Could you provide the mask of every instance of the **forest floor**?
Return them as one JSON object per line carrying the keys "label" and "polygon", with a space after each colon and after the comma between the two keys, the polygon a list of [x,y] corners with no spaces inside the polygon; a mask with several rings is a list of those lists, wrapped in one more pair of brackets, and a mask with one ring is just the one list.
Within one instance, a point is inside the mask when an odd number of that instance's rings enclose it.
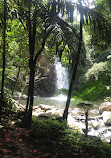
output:
{"label": "forest floor", "polygon": [[8,123],[4,123],[6,124],[4,126],[0,126],[0,158],[58,158],[56,150],[55,152],[54,150],[50,143],[48,144],[46,141],[44,144],[43,138],[35,138],[31,136],[30,131],[30,130],[23,128],[18,127],[14,125],[13,126],[13,121],[8,121]]}

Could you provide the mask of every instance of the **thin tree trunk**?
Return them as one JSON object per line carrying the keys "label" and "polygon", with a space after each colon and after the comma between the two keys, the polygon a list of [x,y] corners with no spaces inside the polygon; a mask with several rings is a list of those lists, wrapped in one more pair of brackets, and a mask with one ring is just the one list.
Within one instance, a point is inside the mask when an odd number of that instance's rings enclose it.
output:
{"label": "thin tree trunk", "polygon": [[31,126],[32,116],[33,105],[34,99],[34,84],[35,70],[35,63],[33,62],[30,74],[31,82],[30,86],[31,84],[30,88],[30,102],[28,114],[28,118],[29,128]]}
{"label": "thin tree trunk", "polygon": [[[25,112],[23,120],[23,125],[27,127],[27,123],[25,122],[27,122],[27,118],[29,106],[30,100],[30,90],[31,84],[30,75],[29,77],[29,81],[28,90],[28,94],[27,99]],[[30,71],[31,71],[31,70],[30,69]]]}
{"label": "thin tree trunk", "polygon": [[86,128],[85,135],[87,138],[88,134],[88,110],[86,110],[85,113],[85,124]]}
{"label": "thin tree trunk", "polygon": [[66,105],[63,115],[63,119],[66,119],[67,121],[68,114],[69,104],[70,106],[71,95],[73,87],[74,82],[75,82],[77,71],[78,66],[80,57],[82,42],[82,22],[83,16],[81,12],[80,15],[80,34],[79,39],[78,50],[76,56],[75,64],[74,64],[72,76],[71,81],[69,88],[68,95],[66,103]]}
{"label": "thin tree trunk", "polygon": [[3,104],[4,94],[4,83],[5,69],[5,64],[6,60],[5,62],[6,47],[6,9],[7,11],[6,4],[6,0],[4,0],[4,25],[3,38],[3,62],[2,66],[3,64],[2,77],[1,90],[1,98],[0,111],[0,119],[1,121],[1,116]]}

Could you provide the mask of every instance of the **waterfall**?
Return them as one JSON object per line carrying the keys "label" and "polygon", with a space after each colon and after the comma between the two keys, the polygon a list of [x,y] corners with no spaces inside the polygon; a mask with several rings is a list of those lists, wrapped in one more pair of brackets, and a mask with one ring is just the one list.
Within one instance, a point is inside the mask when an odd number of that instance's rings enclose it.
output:
{"label": "waterfall", "polygon": [[58,62],[56,59],[55,64],[56,78],[56,85],[57,89],[68,89],[69,87],[69,77],[68,68],[63,67],[61,63],[62,62]]}

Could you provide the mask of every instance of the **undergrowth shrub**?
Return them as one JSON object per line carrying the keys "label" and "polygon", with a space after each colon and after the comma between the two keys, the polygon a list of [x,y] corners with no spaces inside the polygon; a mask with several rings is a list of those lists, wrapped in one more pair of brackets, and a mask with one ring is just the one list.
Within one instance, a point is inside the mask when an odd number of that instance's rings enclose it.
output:
{"label": "undergrowth shrub", "polygon": [[[4,98],[3,103],[3,105],[2,109],[3,113],[4,114],[8,116],[13,113],[15,112],[14,102],[13,102],[11,94],[10,96],[10,91],[9,90],[5,88]],[[2,102],[1,99],[0,97],[0,102]]]}
{"label": "undergrowth shrub", "polygon": [[44,139],[47,138],[51,141],[52,147],[57,154],[58,156],[58,158],[110,158],[111,156],[111,144],[105,143],[100,140],[100,139],[95,137],[89,136],[87,138],[76,130],[68,128],[66,122],[61,120],[62,119],[56,120],[57,119],[52,119],[52,117],[44,117],[44,119],[40,117],[38,117],[33,119],[33,123],[31,129],[31,134],[35,137]]}
{"label": "undergrowth shrub", "polygon": [[63,158],[65,154],[65,157],[76,158],[110,158],[111,156],[111,145],[107,143],[102,142],[99,138],[94,137],[90,137],[86,138],[84,135],[77,133],[71,132],[73,133],[68,133],[63,136],[59,141],[57,147],[58,145],[58,151],[60,151],[59,153],[59,157]]}
{"label": "undergrowth shrub", "polygon": [[105,99],[103,98],[107,97],[111,95],[111,89],[107,89],[107,87],[100,81],[96,80],[92,80],[90,81],[84,85],[83,85],[77,93],[77,91],[73,91],[73,95],[78,97],[84,100],[93,101],[95,101],[99,99]]}
{"label": "undergrowth shrub", "polygon": [[32,128],[31,126],[32,135],[36,137],[46,137],[50,138],[54,139],[53,138],[61,136],[67,127],[67,125],[66,121],[62,121],[54,120],[53,119],[49,117],[50,118],[44,119],[42,117],[42,119],[39,117],[35,118],[33,120]]}

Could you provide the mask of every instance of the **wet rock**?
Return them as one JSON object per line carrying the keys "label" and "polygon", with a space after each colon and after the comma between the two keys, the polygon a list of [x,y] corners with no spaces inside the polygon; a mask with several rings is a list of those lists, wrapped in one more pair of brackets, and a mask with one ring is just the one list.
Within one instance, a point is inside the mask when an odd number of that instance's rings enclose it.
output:
{"label": "wet rock", "polygon": [[83,133],[81,126],[82,127],[81,125],[80,127],[80,122],[79,122],[76,120],[70,115],[68,115],[68,119],[67,122],[70,127],[74,129],[75,129],[81,133]]}
{"label": "wet rock", "polygon": [[99,134],[103,136],[103,134],[107,133],[107,131],[108,131],[106,127],[101,127],[103,128],[99,128],[98,133],[99,131]]}
{"label": "wet rock", "polygon": [[42,108],[40,109],[46,111],[48,110],[52,110],[54,107],[55,106],[43,105],[45,104],[42,104],[38,105],[38,108]]}
{"label": "wet rock", "polygon": [[95,120],[92,120],[91,122],[92,124],[92,126],[96,131],[99,127],[99,122]]}
{"label": "wet rock", "polygon": [[108,130],[109,131],[111,132],[111,127],[109,127]]}
{"label": "wet rock", "polygon": [[69,111],[71,114],[75,116],[76,115],[78,115],[78,113],[82,114],[84,112],[82,111],[78,108],[74,108],[73,110]]}
{"label": "wet rock", "polygon": [[106,134],[108,130],[106,128],[103,132],[103,134]]}
{"label": "wet rock", "polygon": [[33,110],[37,110],[40,109],[40,110],[42,109],[37,107],[39,106],[33,106]]}
{"label": "wet rock", "polygon": [[107,125],[111,125],[111,112],[109,111],[104,111],[102,114],[103,120],[106,126]]}
{"label": "wet rock", "polygon": [[90,116],[93,117],[96,115],[96,116],[99,115],[99,110],[97,109],[93,109],[95,110],[90,110],[89,113]]}
{"label": "wet rock", "polygon": [[24,111],[25,109],[25,105],[20,104],[19,102],[13,99],[12,100],[13,104],[14,102],[14,108],[18,111],[19,110],[20,111]]}
{"label": "wet rock", "polygon": [[40,116],[38,115],[44,114],[44,111],[42,109],[41,111],[35,110],[37,111],[33,111],[32,116],[35,117]]}
{"label": "wet rock", "polygon": [[53,115],[57,115],[62,116],[63,114],[63,109],[57,109],[53,107],[55,106],[43,105],[45,104],[40,104],[40,105],[33,107],[33,114],[31,114],[35,117],[41,114]]}
{"label": "wet rock", "polygon": [[51,109],[53,110],[47,110],[46,112],[47,114],[58,115],[62,116],[62,114],[61,110],[55,109]]}
{"label": "wet rock", "polygon": [[103,120],[104,119],[99,119],[99,123],[100,127],[106,126],[105,125],[105,124]]}
{"label": "wet rock", "polygon": [[99,108],[99,111],[101,115],[104,111],[111,111],[111,102],[105,102],[101,104]]}
{"label": "wet rock", "polygon": [[81,116],[77,116],[76,119],[76,120],[80,121],[84,121],[85,120],[85,116],[83,115],[79,115]]}
{"label": "wet rock", "polygon": [[97,136],[99,136],[99,132],[96,130],[95,130],[92,128],[88,133],[88,135],[93,136],[99,137]]}
{"label": "wet rock", "polygon": [[88,120],[95,120],[95,117],[90,117],[89,115]]}
{"label": "wet rock", "polygon": [[111,132],[106,129],[103,134],[103,136],[101,139],[103,140],[101,141],[108,142],[110,143],[111,137]]}
{"label": "wet rock", "polygon": [[102,119],[102,115],[99,115],[98,118],[99,120]]}
{"label": "wet rock", "polygon": [[68,115],[68,117],[67,121],[69,126],[71,127],[75,127],[74,123],[75,121],[75,119],[70,115]]}

